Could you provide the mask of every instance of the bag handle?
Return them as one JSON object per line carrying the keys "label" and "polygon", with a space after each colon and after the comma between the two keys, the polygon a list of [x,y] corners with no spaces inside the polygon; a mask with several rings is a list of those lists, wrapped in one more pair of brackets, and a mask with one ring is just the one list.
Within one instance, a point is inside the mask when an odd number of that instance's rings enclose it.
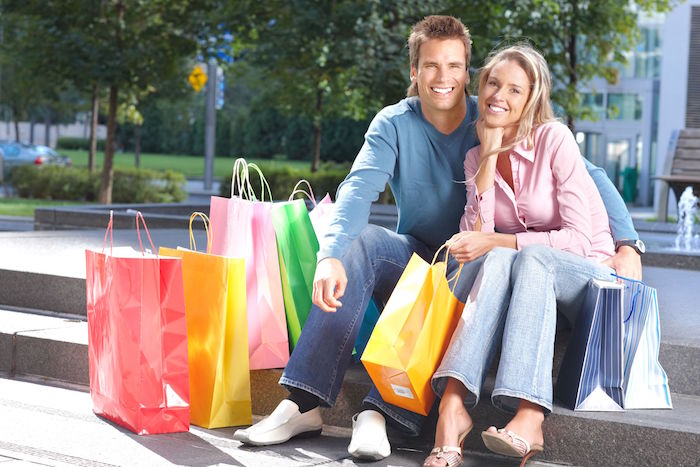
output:
{"label": "bag handle", "polygon": [[624,320],[624,323],[627,323],[631,318],[633,313],[636,308],[637,300],[641,292],[641,287],[645,285],[643,282],[635,279],[629,278],[615,274],[616,273],[611,273],[611,275],[621,280],[627,281],[632,283],[631,286],[634,287],[634,294],[631,301],[630,309],[627,316]]}
{"label": "bag handle", "polygon": [[107,235],[109,235],[110,241],[110,256],[114,255],[113,254],[113,238],[112,234],[113,230],[113,210],[110,210],[110,215],[109,220],[105,234],[104,240],[103,243],[102,252],[103,254],[106,246]]}
{"label": "bag handle", "polygon": [[143,256],[146,256],[144,251],[140,234],[139,219],[140,219],[146,232],[150,245],[151,243],[152,251],[157,254],[149,232],[144,218],[140,211],[136,211],[136,220],[137,236],[139,241],[139,245]]}
{"label": "bag handle", "polygon": [[[289,197],[288,201],[293,201],[295,194],[303,194],[307,196],[311,201],[316,208],[317,204],[314,196],[312,188],[309,182],[305,179],[302,179],[297,182],[292,191]],[[302,184],[306,184],[308,191],[297,188]]]}
{"label": "bag handle", "polygon": [[210,229],[210,221],[208,217],[205,213],[201,212],[193,212],[190,217],[189,226],[190,246],[190,250],[197,251],[196,243],[193,232],[192,227],[193,221],[197,218],[201,218],[202,222],[203,221],[206,232],[207,238],[207,244],[206,253],[210,255],[213,242],[212,233]]}
{"label": "bag handle", "polygon": [[237,158],[234,163],[232,176],[231,191],[231,197],[235,197],[236,187],[238,188],[238,196],[247,199],[255,199],[249,181],[249,175],[248,164],[244,158]]}
{"label": "bag handle", "polygon": [[[431,263],[431,267],[435,265],[439,254],[445,248],[445,256],[444,261],[446,266],[450,254],[449,247],[447,243],[445,243],[438,249],[434,255],[433,259]],[[457,271],[451,278],[447,278],[448,284],[453,281],[452,287],[450,291],[453,294],[462,271],[463,265],[461,263]]]}
{"label": "bag handle", "polygon": [[[248,169],[253,169],[258,173],[261,185],[261,197],[260,201],[265,202],[265,189],[266,187],[269,197],[269,202],[274,201],[271,192],[270,187],[267,181],[258,165],[254,163],[248,163]],[[249,189],[252,193],[252,188],[248,180]],[[253,200],[255,200],[255,195],[253,192]]]}

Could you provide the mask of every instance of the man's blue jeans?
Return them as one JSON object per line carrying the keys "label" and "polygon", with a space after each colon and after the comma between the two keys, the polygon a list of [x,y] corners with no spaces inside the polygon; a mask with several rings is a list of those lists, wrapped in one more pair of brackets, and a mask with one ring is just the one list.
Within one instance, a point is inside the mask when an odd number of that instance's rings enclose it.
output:
{"label": "man's blue jeans", "polygon": [[[435,249],[410,236],[398,234],[381,227],[368,225],[354,242],[341,260],[344,266],[348,281],[344,296],[340,300],[343,305],[336,313],[326,313],[314,304],[301,335],[281,378],[279,383],[287,387],[296,387],[318,396],[324,405],[333,406],[340,390],[345,373],[351,361],[351,355],[365,311],[372,296],[381,304],[387,301],[413,253],[417,254],[427,261],[431,261]],[[378,407],[411,434],[418,435],[425,417],[383,402],[378,390],[374,386],[364,400]],[[473,275],[463,270],[459,283],[473,281]],[[453,269],[457,264],[453,262],[448,269]],[[470,287],[466,287],[467,294]]]}

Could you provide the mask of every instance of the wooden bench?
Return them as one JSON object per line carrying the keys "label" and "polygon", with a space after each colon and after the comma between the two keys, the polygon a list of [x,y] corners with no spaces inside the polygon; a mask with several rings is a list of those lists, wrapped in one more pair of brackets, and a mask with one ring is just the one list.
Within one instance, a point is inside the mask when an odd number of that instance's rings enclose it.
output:
{"label": "wooden bench", "polygon": [[692,186],[695,195],[700,197],[700,129],[673,130],[670,140],[663,175],[654,178],[662,181],[658,208],[657,213],[659,222],[665,222],[667,218],[668,192],[669,186],[678,200],[686,187]]}

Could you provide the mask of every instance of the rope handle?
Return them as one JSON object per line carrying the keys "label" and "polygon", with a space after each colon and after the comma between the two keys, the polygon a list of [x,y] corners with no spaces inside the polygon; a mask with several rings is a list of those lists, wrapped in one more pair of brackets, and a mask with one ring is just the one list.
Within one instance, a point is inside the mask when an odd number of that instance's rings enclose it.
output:
{"label": "rope handle", "polygon": [[238,188],[238,196],[245,199],[254,199],[254,195],[252,191],[252,188],[249,182],[249,175],[248,164],[244,158],[237,158],[234,163],[232,176],[231,191],[231,197],[235,197],[236,188]]}
{"label": "rope handle", "polygon": [[[312,187],[306,179],[302,179],[297,182],[292,191],[289,197],[288,201],[293,201],[295,194],[305,194],[311,201],[316,208],[317,204],[314,196]],[[302,184],[306,184],[308,188],[308,193],[306,190],[297,188]]]}
{"label": "rope handle", "polygon": [[624,321],[626,324],[631,318],[637,305],[637,300],[641,292],[641,287],[645,285],[643,282],[638,280],[629,278],[615,274],[616,273],[611,273],[611,275],[619,279],[631,282],[631,287],[634,287],[634,294],[631,301],[630,309],[627,316]]}
{"label": "rope handle", "polygon": [[146,256],[142,245],[141,235],[140,237],[139,219],[140,219],[146,232],[149,242],[151,245],[153,254],[157,254],[149,232],[144,218],[140,211],[136,211],[136,220],[137,236],[139,241],[139,245],[143,256]]}
{"label": "rope handle", "polygon": [[102,252],[103,254],[106,246],[107,235],[109,235],[110,241],[110,256],[113,256],[113,234],[112,236],[113,228],[113,210],[110,210],[110,215],[109,220],[105,234],[104,240],[103,243]]}
{"label": "rope handle", "polygon": [[[447,262],[450,254],[449,247],[446,242],[437,250],[435,254],[431,263],[431,267],[435,265],[439,254],[444,248],[446,252],[444,260],[445,265],[445,269],[447,269]],[[463,265],[461,263],[457,271],[451,278],[447,278],[448,284],[453,281],[452,287],[450,291],[453,294],[462,271]]]}
{"label": "rope handle", "polygon": [[212,233],[210,229],[210,221],[208,217],[205,213],[201,212],[193,212],[190,217],[189,226],[190,250],[197,251],[196,243],[193,232],[192,228],[193,222],[196,218],[201,218],[203,222],[206,231],[207,239],[207,247],[206,252],[210,255],[213,241]]}
{"label": "rope handle", "polygon": [[[270,187],[267,181],[258,165],[254,163],[249,163],[247,168],[255,170],[258,173],[261,185],[261,201],[264,202],[265,200],[265,189],[266,187],[269,197],[269,201],[274,201],[272,196]],[[252,188],[249,181],[248,182],[249,189],[252,191]],[[253,200],[255,200],[255,196],[253,192]]]}

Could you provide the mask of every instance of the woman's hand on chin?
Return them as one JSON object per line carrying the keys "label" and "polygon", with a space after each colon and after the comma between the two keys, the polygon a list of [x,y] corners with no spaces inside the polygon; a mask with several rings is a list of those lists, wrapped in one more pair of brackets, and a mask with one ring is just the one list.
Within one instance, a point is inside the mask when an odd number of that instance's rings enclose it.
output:
{"label": "woman's hand on chin", "polygon": [[496,127],[488,126],[483,119],[479,119],[476,127],[478,136],[481,146],[481,155],[488,154],[489,157],[498,155],[498,152],[494,152],[503,146],[504,127]]}

